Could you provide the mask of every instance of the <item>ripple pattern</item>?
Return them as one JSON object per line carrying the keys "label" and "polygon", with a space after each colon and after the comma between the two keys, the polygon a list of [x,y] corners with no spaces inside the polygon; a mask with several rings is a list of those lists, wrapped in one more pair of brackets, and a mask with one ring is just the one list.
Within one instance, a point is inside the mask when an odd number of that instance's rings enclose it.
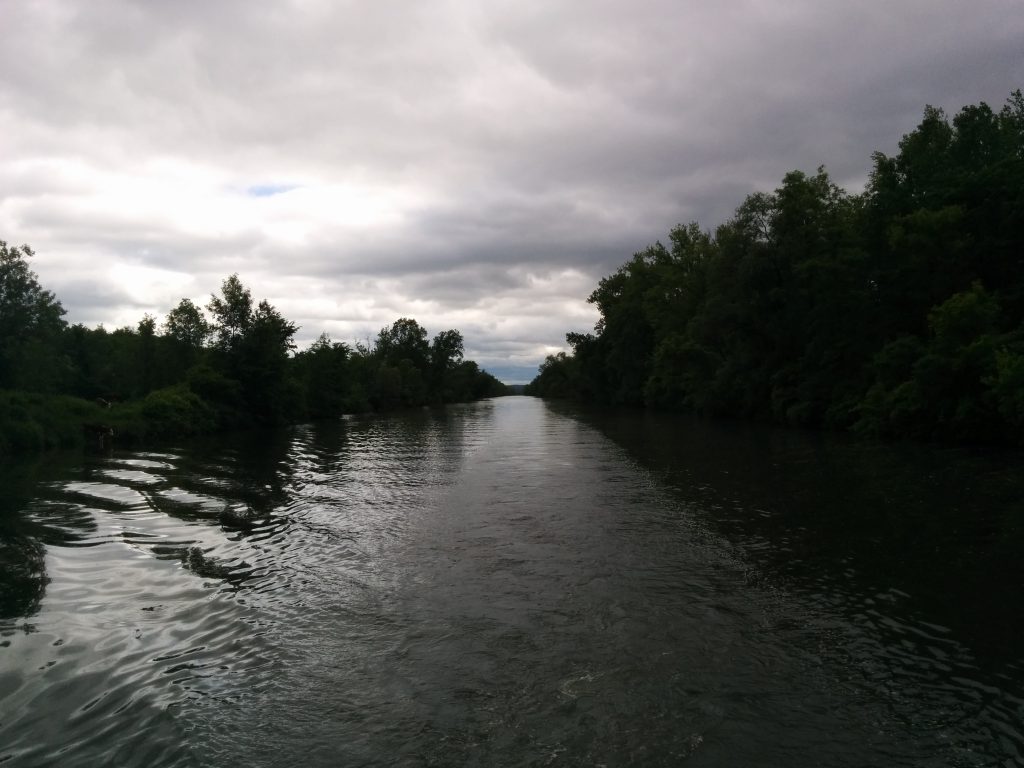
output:
{"label": "ripple pattern", "polygon": [[719,499],[697,478],[690,493],[680,493],[598,431],[533,399],[509,398],[446,409],[299,427],[282,434],[228,438],[163,451],[122,453],[84,460],[2,520],[4,585],[19,595],[0,604],[0,764],[31,766],[539,765],[1023,766],[1024,670],[1018,661],[987,669],[950,629],[922,619],[909,596],[891,585],[866,591],[838,565],[826,574],[768,570],[758,552],[786,552],[786,536],[723,535],[708,516],[773,515],[772,510]]}

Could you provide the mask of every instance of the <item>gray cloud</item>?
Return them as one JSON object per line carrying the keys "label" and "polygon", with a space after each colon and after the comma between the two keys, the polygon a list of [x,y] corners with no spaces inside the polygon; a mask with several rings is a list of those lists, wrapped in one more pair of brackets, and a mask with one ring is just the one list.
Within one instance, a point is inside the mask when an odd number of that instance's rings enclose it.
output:
{"label": "gray cloud", "polygon": [[1024,18],[1017,0],[912,0],[887,6],[823,0],[748,0],[720,6],[661,0],[630,6],[608,0],[584,3],[330,3],[307,0],[255,4],[234,0],[216,3],[44,0],[2,4],[6,39],[0,57],[0,239],[33,244],[36,269],[76,322],[135,323],[143,310],[162,314],[183,295],[203,303],[233,271],[302,326],[303,340],[326,330],[342,340],[365,337],[401,315],[417,317],[432,331],[459,326],[473,352],[495,368],[527,369],[595,319],[585,299],[599,278],[677,223],[696,220],[709,228],[726,219],[747,193],[776,186],[786,171],[826,165],[839,183],[856,187],[866,179],[872,150],[893,151],[928,103],[951,111],[983,99],[996,106],[1024,81]]}

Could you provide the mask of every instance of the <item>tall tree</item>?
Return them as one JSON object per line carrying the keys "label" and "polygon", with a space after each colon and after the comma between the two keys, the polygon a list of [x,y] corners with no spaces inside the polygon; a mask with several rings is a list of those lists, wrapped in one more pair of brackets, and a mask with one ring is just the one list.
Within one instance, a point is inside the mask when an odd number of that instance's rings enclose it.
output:
{"label": "tall tree", "polygon": [[455,398],[455,394],[452,390],[452,373],[462,361],[464,356],[464,340],[462,334],[457,330],[451,329],[442,332],[435,336],[430,347],[430,384],[434,397],[443,402],[449,401]]}
{"label": "tall tree", "polygon": [[299,376],[305,389],[305,401],[309,415],[316,419],[339,415],[344,409],[350,394],[349,358],[350,350],[344,343],[333,342],[325,332],[310,347],[295,356],[295,361]]}
{"label": "tall tree", "polygon": [[145,394],[151,391],[157,384],[161,377],[160,372],[156,370],[157,361],[156,348],[157,341],[156,334],[156,319],[146,312],[138,325],[138,355],[140,394]]}
{"label": "tall tree", "polygon": [[429,356],[429,345],[427,341],[427,332],[416,320],[409,318],[400,318],[388,327],[382,328],[376,339],[375,352],[381,359],[392,365],[396,365],[405,358],[421,371],[426,369]]}
{"label": "tall tree", "polygon": [[250,290],[243,285],[236,272],[223,281],[221,289],[221,296],[212,295],[207,307],[214,319],[213,328],[218,348],[223,351],[230,351],[236,346],[249,328],[253,321],[253,302]]}
{"label": "tall tree", "polygon": [[287,361],[289,353],[294,347],[293,338],[298,328],[266,301],[262,299],[259,303],[237,345],[235,367],[235,372],[242,386],[250,410],[259,422],[270,423],[283,421],[298,410],[298,393],[288,376]]}
{"label": "tall tree", "polygon": [[168,312],[163,328],[165,346],[171,369],[183,373],[199,362],[205,345],[211,334],[210,325],[199,308],[189,298],[184,298]]}
{"label": "tall tree", "polygon": [[203,347],[211,332],[210,326],[199,308],[189,298],[182,298],[178,305],[169,311],[164,324],[164,334],[185,347],[197,351]]}
{"label": "tall tree", "polygon": [[65,311],[52,292],[43,289],[27,261],[35,254],[29,246],[11,246],[0,240],[0,388],[21,387],[46,390],[55,388],[64,372],[59,349],[60,335],[66,326],[63,316]]}

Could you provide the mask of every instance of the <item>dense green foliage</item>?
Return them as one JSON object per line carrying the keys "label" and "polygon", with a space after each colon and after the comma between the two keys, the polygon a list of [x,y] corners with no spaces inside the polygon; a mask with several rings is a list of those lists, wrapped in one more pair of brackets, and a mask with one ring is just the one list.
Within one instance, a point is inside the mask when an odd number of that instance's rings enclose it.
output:
{"label": "dense green foliage", "polygon": [[30,389],[53,387],[62,373],[59,360],[48,353],[55,345],[66,325],[63,319],[64,311],[52,293],[42,289],[28,265],[28,261],[34,254],[28,246],[10,247],[0,240],[0,389],[24,387]]}
{"label": "dense green foliage", "polygon": [[651,245],[602,281],[590,297],[601,313],[594,334],[568,334],[573,353],[548,357],[528,391],[546,397],[568,397],[604,404],[642,405],[850,429],[867,434],[965,441],[1024,443],[1024,98],[1018,90],[998,113],[985,104],[966,107],[949,122],[941,110],[928,107],[918,128],[902,138],[895,158],[876,153],[865,193],[852,196],[835,185],[822,167],[813,175],[791,171],[774,192],[753,194],[713,234],[694,224],[675,228],[668,243]]}
{"label": "dense green foliage", "polygon": [[415,320],[404,318],[381,330],[373,349],[333,342],[324,334],[306,350],[294,353],[296,327],[266,301],[255,302],[236,274],[227,278],[203,311],[187,298],[169,311],[162,326],[148,314],[133,328],[105,329],[66,324],[59,300],[40,286],[28,263],[34,252],[26,246],[12,248],[0,240],[0,454],[104,441],[112,435],[124,440],[208,433],[219,430],[275,425],[310,418],[327,418],[345,413],[457,402],[504,394],[503,385],[471,361],[464,360],[463,337],[457,330],[444,330],[428,343],[426,331]]}

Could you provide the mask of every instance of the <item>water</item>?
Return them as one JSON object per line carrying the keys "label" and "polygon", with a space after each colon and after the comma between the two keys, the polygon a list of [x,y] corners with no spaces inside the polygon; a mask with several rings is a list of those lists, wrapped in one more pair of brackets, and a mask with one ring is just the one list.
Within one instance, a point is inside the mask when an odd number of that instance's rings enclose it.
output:
{"label": "water", "polygon": [[[929,449],[876,449],[836,439],[683,420],[585,416],[526,398],[507,398],[446,409],[304,427],[270,437],[227,438],[158,452],[138,452],[6,468],[0,505],[0,764],[22,766],[559,765],[1024,766],[1024,655],[1015,643],[1021,627],[1018,484],[1012,465]],[[976,480],[966,511],[956,472]]]}

